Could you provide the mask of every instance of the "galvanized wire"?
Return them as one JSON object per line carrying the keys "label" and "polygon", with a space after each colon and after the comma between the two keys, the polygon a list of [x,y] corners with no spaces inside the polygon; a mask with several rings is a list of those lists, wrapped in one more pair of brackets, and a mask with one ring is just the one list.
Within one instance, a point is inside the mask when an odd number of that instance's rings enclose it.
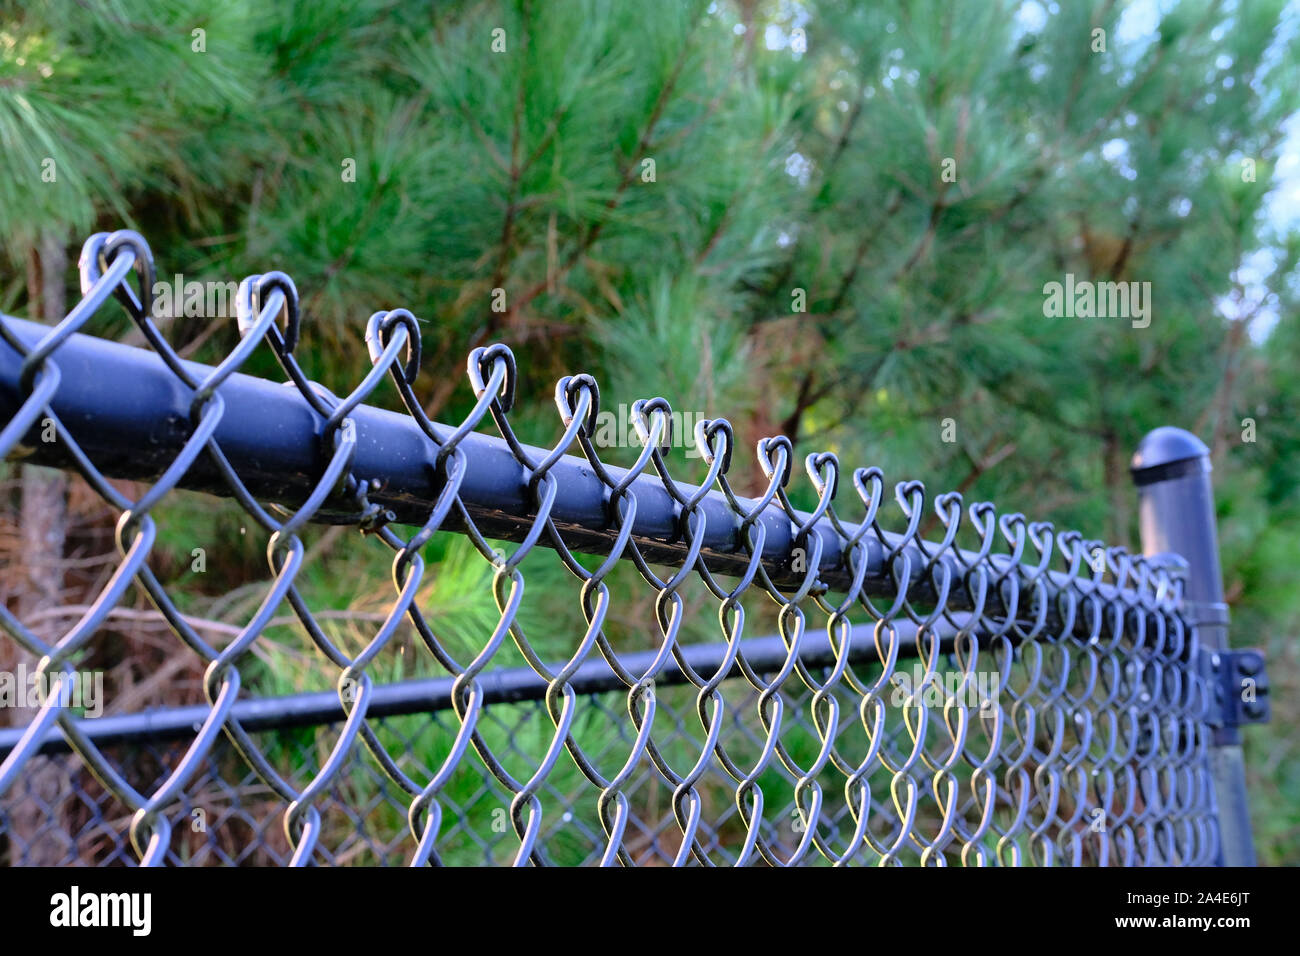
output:
{"label": "galvanized wire", "polygon": [[[922,539],[928,497],[920,481],[899,483],[891,506],[879,468],[842,469],[833,453],[811,454],[804,462],[818,505],[806,514],[790,502],[795,451],[783,436],[758,442],[757,459],[767,484],[758,498],[742,497],[730,482],[735,436],[723,418],[699,423],[693,436],[708,472],[698,485],[673,478],[667,463],[672,407],[660,397],[631,405],[641,450],[627,470],[608,467],[593,440],[600,393],[591,375],[564,376],[554,390],[563,434],[543,452],[520,443],[508,417],[516,401],[516,360],[503,344],[474,349],[467,364],[476,405],[454,428],[431,423],[413,387],[421,362],[419,322],[404,308],[372,314],[365,332],[373,369],[342,399],[310,382],[294,355],[299,336],[299,294],[285,273],[249,276],[238,288],[239,345],[216,367],[197,377],[152,322],[153,259],[135,232],[92,235],[80,258],[82,297],[63,322],[31,346],[0,317],[2,345],[22,356],[14,413],[0,433],[0,455],[20,456],[47,418],[81,476],[117,513],[118,567],[87,612],[50,643],[1,606],[3,633],[39,662],[38,674],[69,677],[133,583],[148,595],[184,652],[203,662],[206,714],[185,746],[99,744],[52,692],[0,764],[0,849],[7,837],[5,809],[23,798],[25,768],[59,734],[72,755],[54,758],[68,778],[62,797],[93,808],[85,833],[48,832],[74,856],[86,832],[96,834],[93,862],[196,863],[478,862],[639,864],[1204,865],[1216,859],[1218,831],[1208,765],[1210,697],[1176,569],[977,503],[950,492],[933,500],[942,540]],[[77,424],[58,420],[59,350],[113,295],[190,398],[184,441],[170,465],[135,499],[118,490],[77,443]],[[233,639],[217,648],[188,622],[146,561],[159,533],[152,511],[201,459],[267,537],[268,579],[260,605]],[[298,508],[270,507],[251,492],[215,436],[226,410],[221,387],[264,342],[318,420],[320,470]],[[343,721],[316,728],[311,761],[273,759],[274,735],[246,729],[234,709],[250,653],[286,602],[323,659],[334,667]],[[328,636],[297,586],[306,558],[300,533],[328,507],[392,550],[394,597],[366,647],[351,656]],[[404,537],[370,477],[354,472],[358,435],[354,414],[387,376],[432,449],[438,491],[420,528]],[[442,529],[466,535],[491,568],[499,621],[469,654],[455,652],[415,600],[427,568],[421,550]],[[452,684],[448,707],[394,735],[394,718],[368,715],[377,689],[369,669],[407,623]],[[470,463],[467,437],[490,424],[509,450],[528,503],[508,554],[492,546],[459,493]],[[575,579],[584,626],[563,662],[545,661],[520,620],[525,561],[539,547],[552,549]],[[605,489],[603,519],[583,529],[605,560],[589,571],[554,516],[558,466],[574,448]],[[632,668],[609,640],[610,575],[629,561],[655,598],[643,653]],[[674,502],[676,565],[658,572],[633,531],[645,479],[655,479]],[[690,580],[701,582],[716,602],[722,654],[698,669],[680,638]],[[761,594],[775,602],[783,658],[752,665],[744,600]],[[484,690],[510,643],[537,677],[533,703],[501,703]],[[252,787],[264,815],[226,817],[244,824],[194,830],[190,810]],[[739,562],[713,569],[703,542],[724,501]],[[584,748],[582,728],[593,718],[616,729],[616,747]],[[612,673],[608,687],[574,689],[580,669],[599,658]],[[542,747],[517,747],[509,721],[545,727]],[[406,835],[368,821],[378,806],[401,809]],[[777,519],[790,546],[774,557],[766,536]],[[808,653],[823,626],[831,654],[814,664]],[[500,811],[486,826],[470,810],[484,801]],[[457,797],[466,775],[482,783],[474,800]],[[267,807],[279,815],[282,837],[268,835]],[[438,726],[435,742],[417,749],[411,739]],[[903,532],[882,528],[895,506]],[[958,548],[958,534],[973,535],[977,549]],[[22,863],[28,847],[10,846],[12,861]]]}

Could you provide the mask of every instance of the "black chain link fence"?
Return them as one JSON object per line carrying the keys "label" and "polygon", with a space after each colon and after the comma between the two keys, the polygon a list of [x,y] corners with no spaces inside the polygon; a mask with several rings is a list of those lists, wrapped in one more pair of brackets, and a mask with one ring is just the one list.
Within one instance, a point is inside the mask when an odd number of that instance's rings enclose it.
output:
{"label": "black chain link fence", "polygon": [[[817,504],[807,513],[792,505],[793,449],[784,437],[758,443],[762,493],[743,497],[728,478],[741,459],[725,419],[698,423],[699,474],[688,484],[669,473],[672,408],[658,397],[631,406],[641,443],[629,468],[604,463],[592,438],[601,397],[590,375],[563,377],[554,391],[563,433],[548,450],[522,445],[510,424],[517,377],[512,352],[500,345],[473,350],[467,368],[477,404],[459,425],[431,423],[412,385],[420,371],[420,324],[405,309],[373,314],[365,333],[374,369],[343,399],[309,381],[294,356],[299,330],[297,290],[282,272],[247,278],[239,287],[240,343],[216,369],[182,361],[152,322],[153,259],[141,236],[121,232],[90,237],[81,258],[82,299],[55,329],[0,316],[0,455],[75,470],[119,516],[117,568],[72,626],[50,635],[0,605],[4,637],[42,679],[73,678],[127,592],[146,594],[177,653],[203,663],[204,706],[88,719],[51,689],[18,727],[0,733],[0,859],[100,864],[937,864],[1198,865],[1218,859],[1219,827],[1209,763],[1214,702],[1176,560],[1152,561],[947,493],[928,503],[923,484],[902,482],[889,501],[879,469],[843,470],[833,453],[810,454],[804,464]],[[261,604],[219,641],[192,620],[148,561],[161,529],[153,513],[178,488],[231,498],[267,545]],[[336,639],[304,595],[308,523],[353,524],[367,533],[358,546],[392,554],[393,596],[358,650]],[[416,592],[440,570],[422,555],[438,532],[464,536],[489,572],[498,619],[468,644],[449,639],[437,614],[423,612]],[[333,693],[260,699],[245,685],[273,628],[289,613],[337,682]],[[525,622],[525,576],[559,560],[572,583],[573,621]],[[115,295],[147,339],[147,351],[76,334]],[[236,374],[256,348],[272,349],[292,388]],[[430,680],[394,683],[383,663],[397,646],[427,662]],[[644,625],[616,628],[610,602],[627,602],[636,578]],[[387,379],[401,398],[404,416],[364,404]],[[712,641],[684,641],[698,621],[716,616]],[[136,498],[108,479],[150,480]]]}

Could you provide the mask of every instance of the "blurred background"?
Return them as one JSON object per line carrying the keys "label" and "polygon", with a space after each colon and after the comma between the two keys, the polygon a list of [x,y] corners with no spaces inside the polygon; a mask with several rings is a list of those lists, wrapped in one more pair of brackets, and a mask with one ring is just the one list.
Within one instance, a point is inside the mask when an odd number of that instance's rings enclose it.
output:
{"label": "blurred background", "polygon": [[[730,419],[746,454],[760,436],[788,434],[798,454],[831,449],[847,468],[879,464],[889,483],[907,478],[1138,548],[1129,458],[1144,432],[1166,423],[1194,430],[1212,449],[1233,644],[1267,648],[1274,723],[1243,734],[1260,862],[1300,863],[1300,746],[1288,731],[1300,718],[1300,421],[1297,257],[1300,246],[1300,8],[1277,1],[856,2],[832,0],[461,2],[318,0],[279,3],[115,0],[111,2],[0,3],[0,311],[52,322],[77,301],[76,257],[86,234],[127,226],[153,246],[160,281],[228,281],[279,268],[293,276],[304,303],[300,359],[311,376],[342,394],[370,368],[362,333],[372,311],[406,306],[422,320],[425,363],[416,390],[435,420],[459,422],[472,403],[463,361],[474,345],[505,341],[520,359],[517,430],[530,442],[552,444],[562,430],[550,398],[558,376],[587,371],[599,379],[604,409],[661,394],[682,412]],[[5,463],[0,583],[11,609],[59,634],[85,608],[116,565],[112,512],[77,479]],[[267,575],[264,545],[238,511],[197,495],[169,495],[152,563],[190,614],[230,633],[254,608]],[[202,700],[201,670],[135,593],[85,665],[107,670],[109,714]],[[321,529],[311,534],[304,588],[341,641],[359,647],[392,600],[388,553],[354,545],[355,530]],[[432,567],[420,599],[469,647],[496,622],[488,566],[462,541],[439,534],[426,551]],[[1151,323],[1045,315],[1044,285],[1066,279],[1151,283]],[[245,684],[259,695],[332,687],[333,677],[288,623],[269,631]],[[182,355],[215,364],[239,339],[233,317],[178,300],[158,320]],[[531,571],[523,621],[536,628],[579,609],[560,565]],[[642,648],[653,595],[629,586],[611,611],[610,633]],[[406,652],[375,665],[389,679],[435,672],[433,660]],[[121,310],[103,308],[91,332],[142,343]],[[718,640],[716,618],[695,614],[685,639]],[[701,461],[674,450],[680,476],[704,476]],[[265,348],[243,370],[281,377]],[[206,568],[192,569],[192,548],[206,549]]]}

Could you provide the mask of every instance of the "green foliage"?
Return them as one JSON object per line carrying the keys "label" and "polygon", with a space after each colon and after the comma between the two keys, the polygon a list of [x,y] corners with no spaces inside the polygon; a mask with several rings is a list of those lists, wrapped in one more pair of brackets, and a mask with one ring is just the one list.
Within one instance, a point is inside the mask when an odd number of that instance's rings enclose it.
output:
{"label": "green foliage", "polygon": [[[10,253],[30,245],[38,225],[62,224],[85,232],[105,208],[128,220],[132,195],[153,191],[183,205],[196,184],[219,185],[224,165],[217,154],[198,148],[204,125],[218,124],[233,111],[251,107],[248,61],[247,5],[236,1],[213,10],[196,0],[117,0],[92,15],[69,17],[64,4],[5,4],[0,32],[0,133],[8,174],[0,178],[0,233]],[[193,52],[192,30],[204,29],[212,56]]]}

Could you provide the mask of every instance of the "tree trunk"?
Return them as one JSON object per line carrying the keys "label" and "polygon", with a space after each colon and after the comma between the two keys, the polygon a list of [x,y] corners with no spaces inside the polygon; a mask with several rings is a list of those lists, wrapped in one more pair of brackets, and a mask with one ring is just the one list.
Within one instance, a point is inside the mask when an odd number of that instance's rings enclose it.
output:
{"label": "tree trunk", "polygon": [[1107,428],[1103,441],[1104,478],[1105,492],[1109,500],[1105,533],[1108,545],[1120,545],[1131,541],[1131,526],[1134,493],[1129,472],[1129,452],[1120,442],[1120,435]]}
{"label": "tree trunk", "polygon": [[[20,538],[23,570],[15,613],[24,622],[33,612],[62,603],[67,481],[61,472],[25,464],[21,474]],[[59,836],[66,832],[61,794],[65,777],[59,762],[36,756],[27,763],[24,779],[14,787],[13,795],[18,797],[10,815],[10,856],[13,864],[47,866],[62,863],[70,851]],[[64,287],[67,259],[61,235],[46,229],[29,262],[28,283],[29,314],[54,324],[64,318],[66,302]],[[6,665],[22,664],[29,676],[36,669],[38,658],[10,643],[14,653]],[[31,629],[47,644],[59,638],[57,621],[51,620]],[[36,717],[36,710],[20,705],[9,718],[15,726],[24,726]],[[19,704],[27,703],[22,693]]]}

